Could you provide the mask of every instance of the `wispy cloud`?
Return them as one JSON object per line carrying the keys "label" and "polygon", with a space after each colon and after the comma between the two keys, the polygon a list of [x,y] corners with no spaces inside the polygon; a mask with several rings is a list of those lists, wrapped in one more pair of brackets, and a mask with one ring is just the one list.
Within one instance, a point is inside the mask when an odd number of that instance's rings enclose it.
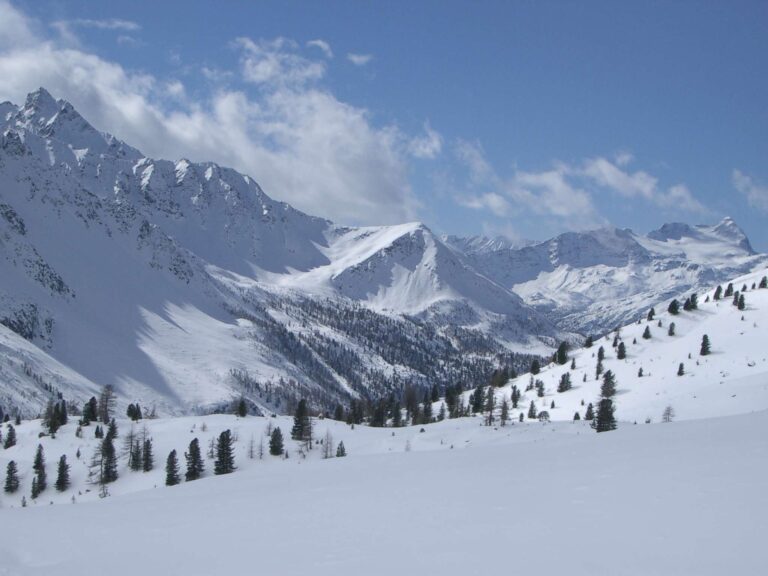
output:
{"label": "wispy cloud", "polygon": [[433,129],[428,122],[424,124],[424,135],[417,137],[411,139],[408,145],[409,152],[416,158],[425,159],[435,159],[441,152],[443,143],[443,139],[440,133]]}
{"label": "wispy cloud", "polygon": [[745,196],[750,206],[764,213],[768,214],[768,186],[758,184],[749,176],[737,169],[732,172],[732,182],[736,190]]}
{"label": "wispy cloud", "polygon": [[306,47],[314,47],[319,49],[322,51],[326,58],[330,59],[334,57],[333,52],[329,43],[321,39],[314,39],[316,40],[311,40],[306,43]]}
{"label": "wispy cloud", "polygon": [[370,54],[347,53],[347,58],[350,62],[356,66],[364,66],[368,64],[374,57]]}

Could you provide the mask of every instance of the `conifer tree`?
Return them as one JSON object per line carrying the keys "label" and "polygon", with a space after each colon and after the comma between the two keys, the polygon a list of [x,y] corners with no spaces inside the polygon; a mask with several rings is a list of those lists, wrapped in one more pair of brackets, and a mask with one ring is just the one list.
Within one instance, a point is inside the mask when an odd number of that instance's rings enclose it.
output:
{"label": "conifer tree", "polygon": [[282,455],[284,450],[283,443],[283,438],[282,433],[279,427],[275,427],[272,432],[271,437],[270,435],[269,450],[271,455],[276,456]]}
{"label": "conifer tree", "polygon": [[615,377],[611,370],[607,370],[603,376],[603,382],[601,388],[601,396],[604,398],[611,398],[615,395],[616,391],[616,386]]}
{"label": "conifer tree", "polygon": [[588,421],[590,421],[594,419],[594,411],[593,404],[589,403],[586,410],[584,419]]}
{"label": "conifer tree", "polygon": [[113,440],[118,437],[118,432],[116,422],[114,418],[112,418],[108,425],[107,431],[106,435],[112,439]]}
{"label": "conifer tree", "polygon": [[113,482],[118,479],[117,464],[117,456],[112,437],[108,435],[102,440],[100,454],[100,484],[104,485]]}
{"label": "conifer tree", "polygon": [[495,399],[495,394],[493,386],[488,386],[485,403],[485,412],[487,413],[486,422],[488,426],[492,425],[494,421]]}
{"label": "conifer tree", "polygon": [[763,276],[760,282],[758,287],[761,289],[765,289],[768,288],[768,276]]}
{"label": "conifer tree", "polygon": [[605,357],[605,351],[603,346],[600,346],[598,350],[597,359],[601,362]]}
{"label": "conifer tree", "polygon": [[670,423],[674,417],[675,415],[674,410],[671,405],[668,405],[664,410],[662,416],[662,422],[665,423]]}
{"label": "conifer tree", "polygon": [[702,338],[701,346],[700,351],[700,355],[705,356],[710,354],[710,343],[708,335],[704,334]]}
{"label": "conifer tree", "polygon": [[344,408],[341,404],[337,404],[335,408],[334,413],[333,419],[337,421],[344,421],[345,417],[344,412]]}
{"label": "conifer tree", "polygon": [[151,471],[154,467],[153,445],[151,438],[146,438],[143,444],[142,455],[142,468],[143,472],[147,472]]}
{"label": "conifer tree", "polygon": [[742,311],[745,310],[745,298],[743,294],[743,293],[739,295],[739,297],[737,305],[738,310]]}
{"label": "conifer tree", "polygon": [[168,455],[166,463],[166,480],[165,482],[167,486],[173,486],[180,483],[179,468],[176,450],[174,449]]}
{"label": "conifer tree", "polygon": [[668,312],[673,315],[675,315],[679,314],[679,307],[680,309],[679,303],[677,299],[673,299],[668,308]]}
{"label": "conifer tree", "polygon": [[675,334],[675,332],[676,326],[674,322],[671,322],[668,328],[668,336],[674,336]]}
{"label": "conifer tree", "polygon": [[649,311],[647,315],[647,321],[653,321],[655,316],[655,308],[652,307]]}
{"label": "conifer tree", "polygon": [[301,399],[298,404],[294,416],[294,424],[290,434],[292,439],[305,442],[311,439],[311,425],[308,405],[306,399]]}
{"label": "conifer tree", "polygon": [[347,456],[347,454],[343,441],[340,441],[336,452],[336,457],[343,457]]}
{"label": "conifer tree", "polygon": [[737,290],[733,295],[732,305],[734,306],[738,306],[740,293]]}
{"label": "conifer tree", "polygon": [[713,297],[714,301],[718,301],[721,299],[722,295],[722,286],[718,285],[715,290]]}
{"label": "conifer tree", "polygon": [[598,433],[608,431],[616,430],[616,420],[614,415],[615,409],[612,400],[609,398],[602,398],[599,403],[597,417],[594,423],[594,428]]}
{"label": "conifer tree", "polygon": [[228,429],[220,433],[216,447],[216,459],[214,463],[214,474],[219,475],[232,473],[235,469],[234,462],[234,441],[231,434],[231,431]]}
{"label": "conifer tree", "polygon": [[98,421],[98,403],[95,397],[91,397],[84,405],[82,412],[81,421],[80,421],[83,426],[87,425],[91,422]]}
{"label": "conifer tree", "polygon": [[8,423],[7,433],[5,437],[4,444],[3,442],[4,449],[10,448],[16,445],[16,432],[14,426]]}
{"label": "conifer tree", "polygon": [[237,403],[235,412],[237,416],[242,418],[246,417],[248,412],[247,405],[245,398],[241,396]]}
{"label": "conifer tree", "polygon": [[593,345],[593,337],[591,336],[587,336],[584,345],[585,348],[591,348]]}
{"label": "conifer tree", "polygon": [[556,362],[561,365],[565,365],[568,359],[567,350],[567,342],[562,342],[558,347],[556,354]]}
{"label": "conifer tree", "polygon": [[70,480],[69,473],[70,467],[66,459],[66,455],[62,455],[59,460],[57,470],[57,477],[55,483],[55,487],[57,491],[62,492],[68,488],[70,484]]}
{"label": "conifer tree", "polygon": [[113,386],[111,385],[105,385],[102,389],[98,402],[98,415],[101,422],[105,424],[109,424],[112,418],[111,416],[114,410],[116,399]]}
{"label": "conifer tree", "polygon": [[19,486],[18,469],[15,461],[12,460],[8,462],[6,469],[6,477],[4,487],[4,491],[7,493],[14,493],[18,490]]}
{"label": "conifer tree", "polygon": [[39,495],[41,490],[40,490],[37,476],[34,476],[32,480],[31,489],[31,497],[34,501]]}
{"label": "conifer tree", "polygon": [[536,419],[537,417],[537,412],[534,401],[531,401],[527,415],[528,419]]}
{"label": "conifer tree", "polygon": [[685,374],[684,365],[682,362],[679,365],[678,371],[677,372],[677,376],[682,376]]}
{"label": "conifer tree", "polygon": [[724,294],[724,297],[730,297],[733,295],[734,291],[733,284],[729,283]]}
{"label": "conifer tree", "polygon": [[186,465],[187,467],[185,475],[185,481],[191,481],[199,479],[202,475],[204,470],[204,463],[202,457],[198,439],[194,438],[189,445],[188,452],[185,453]]}
{"label": "conifer tree", "polygon": [[570,390],[572,386],[571,381],[570,374],[567,372],[561,375],[560,381],[557,388],[557,392],[561,393]]}
{"label": "conifer tree", "polygon": [[471,406],[473,415],[475,413],[482,412],[484,404],[485,395],[483,393],[483,387],[479,384],[475,389],[471,398],[472,406]]}
{"label": "conifer tree", "polygon": [[503,398],[501,405],[500,422],[501,426],[506,426],[506,424],[509,419],[509,404],[506,398]]}
{"label": "conifer tree", "polygon": [[617,359],[621,360],[626,359],[626,348],[624,343],[623,341],[619,343],[617,353]]}
{"label": "conifer tree", "polygon": [[638,370],[638,378],[642,378],[644,373],[642,368],[641,366]]}
{"label": "conifer tree", "polygon": [[541,367],[539,360],[535,358],[532,362],[531,364],[530,371],[531,374],[536,375],[540,373]]}
{"label": "conifer tree", "polygon": [[575,358],[573,358],[571,362],[570,370],[574,370],[576,369],[576,365]]}
{"label": "conifer tree", "polygon": [[651,334],[649,326],[646,326],[642,336],[645,339],[649,339],[651,338]]}
{"label": "conifer tree", "polygon": [[602,360],[598,358],[597,364],[596,367],[596,379],[599,379],[600,377],[603,373],[603,367]]}
{"label": "conifer tree", "polygon": [[574,414],[573,420],[576,421],[582,420],[581,419],[580,415],[578,411],[577,410]]}
{"label": "conifer tree", "polygon": [[47,476],[45,468],[45,459],[42,445],[39,443],[35,456],[33,466],[33,470],[35,474],[35,478],[37,481],[37,485],[38,493],[44,491],[47,486]]}

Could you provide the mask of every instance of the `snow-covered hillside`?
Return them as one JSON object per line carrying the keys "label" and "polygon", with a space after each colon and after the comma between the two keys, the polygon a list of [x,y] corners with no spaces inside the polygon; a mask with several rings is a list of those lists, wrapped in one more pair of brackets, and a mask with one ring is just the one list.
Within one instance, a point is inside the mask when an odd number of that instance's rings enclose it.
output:
{"label": "snow-covered hillside", "polygon": [[713,226],[691,226],[679,223],[667,224],[644,236],[625,229],[608,228],[585,232],[566,233],[542,243],[519,245],[489,240],[448,237],[447,241],[455,248],[465,254],[473,266],[500,284],[516,292],[527,302],[552,319],[563,329],[597,335],[636,319],[655,302],[693,291],[701,291],[712,285],[765,266],[768,257],[754,252],[745,234],[730,217]]}
{"label": "snow-covered hillside", "polygon": [[[603,370],[610,370],[616,377],[617,391],[614,401],[617,419],[630,422],[659,421],[665,408],[671,405],[678,419],[698,419],[768,410],[768,289],[758,287],[768,274],[768,268],[736,278],[732,282],[734,290],[744,296],[745,309],[741,310],[733,304],[733,297],[724,297],[716,302],[714,288],[698,294],[698,308],[684,312],[682,300],[677,316],[667,311],[669,301],[656,303],[654,318],[627,325],[595,341],[592,347],[572,350],[566,364],[549,363],[536,375],[522,374],[497,391],[497,403],[511,398],[511,387],[515,386],[522,391],[537,379],[543,383],[545,394],[539,398],[535,389],[524,394],[517,410],[511,410],[511,416],[516,419],[522,411],[526,415],[532,400],[538,411],[546,410],[552,420],[572,420],[577,411],[582,419],[589,403],[597,404],[602,382],[596,371],[599,348],[604,348]],[[559,382],[565,373],[571,377],[572,389],[557,393]],[[708,355],[700,355],[704,335],[709,339],[711,350]],[[618,360],[618,348],[623,343],[627,358]],[[682,363],[684,375],[677,375]],[[674,323],[674,335],[668,335]],[[728,285],[722,284],[723,293]]]}
{"label": "snow-covered hillside", "polygon": [[[421,224],[345,229],[270,199],[251,178],[214,164],[149,159],[130,146],[93,128],[72,106],[41,89],[29,95],[23,106],[3,103],[0,128],[0,323],[36,346],[37,351],[3,331],[3,356],[0,401],[6,410],[36,414],[52,391],[78,402],[82,391],[111,383],[126,400],[134,399],[168,414],[209,409],[244,393],[258,411],[283,411],[298,394],[327,405],[377,395],[411,382],[422,385],[485,378],[499,355],[515,350],[546,351],[563,334],[512,292],[483,276]],[[436,368],[429,361],[436,353],[447,359]]]}

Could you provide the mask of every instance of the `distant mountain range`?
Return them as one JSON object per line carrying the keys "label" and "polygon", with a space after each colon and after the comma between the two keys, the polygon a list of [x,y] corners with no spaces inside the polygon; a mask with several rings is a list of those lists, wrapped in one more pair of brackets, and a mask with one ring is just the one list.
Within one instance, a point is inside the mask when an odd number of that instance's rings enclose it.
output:
{"label": "distant mountain range", "polygon": [[149,159],[125,143],[92,127],[72,106],[41,89],[29,95],[22,106],[0,103],[0,407],[37,411],[52,393],[79,401],[112,383],[126,403],[132,399],[171,413],[208,410],[244,395],[258,411],[284,411],[301,395],[324,407],[401,390],[407,383],[421,387],[458,382],[473,386],[501,362],[524,365],[530,359],[518,353],[547,353],[561,339],[580,340],[579,334],[601,331],[632,318],[658,300],[752,270],[767,259],[753,252],[745,236],[729,218],[714,227],[667,225],[645,237],[617,229],[565,234],[547,242],[518,245],[497,239],[438,237],[421,223],[374,227],[341,227],[270,199],[250,177],[214,164]]}

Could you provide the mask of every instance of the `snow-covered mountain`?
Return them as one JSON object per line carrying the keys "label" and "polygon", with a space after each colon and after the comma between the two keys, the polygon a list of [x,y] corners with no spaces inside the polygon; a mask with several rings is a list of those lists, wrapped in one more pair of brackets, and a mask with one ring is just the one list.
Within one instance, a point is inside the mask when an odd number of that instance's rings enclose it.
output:
{"label": "snow-covered mountain", "polygon": [[755,253],[744,233],[730,217],[714,226],[691,226],[679,223],[667,224],[644,236],[627,229],[606,228],[585,232],[569,232],[547,241],[521,247],[475,238],[448,237],[451,246],[463,253],[474,267],[501,285],[514,291],[528,303],[552,319],[561,329],[588,334],[600,334],[635,319],[656,302],[691,292],[754,270],[768,262],[766,255]]}
{"label": "snow-covered mountain", "polygon": [[564,335],[508,289],[477,272],[462,254],[448,247],[423,224],[359,228],[340,227],[270,199],[251,178],[215,164],[151,159],[112,136],[95,130],[72,106],[40,88],[21,105],[0,104],[0,339],[4,361],[0,366],[0,405],[36,411],[53,391],[78,398],[107,384],[115,385],[120,396],[173,412],[207,408],[245,393],[259,410],[281,411],[299,394],[326,405],[399,389],[406,382],[423,385],[485,378],[499,355],[515,350],[545,351]]}

